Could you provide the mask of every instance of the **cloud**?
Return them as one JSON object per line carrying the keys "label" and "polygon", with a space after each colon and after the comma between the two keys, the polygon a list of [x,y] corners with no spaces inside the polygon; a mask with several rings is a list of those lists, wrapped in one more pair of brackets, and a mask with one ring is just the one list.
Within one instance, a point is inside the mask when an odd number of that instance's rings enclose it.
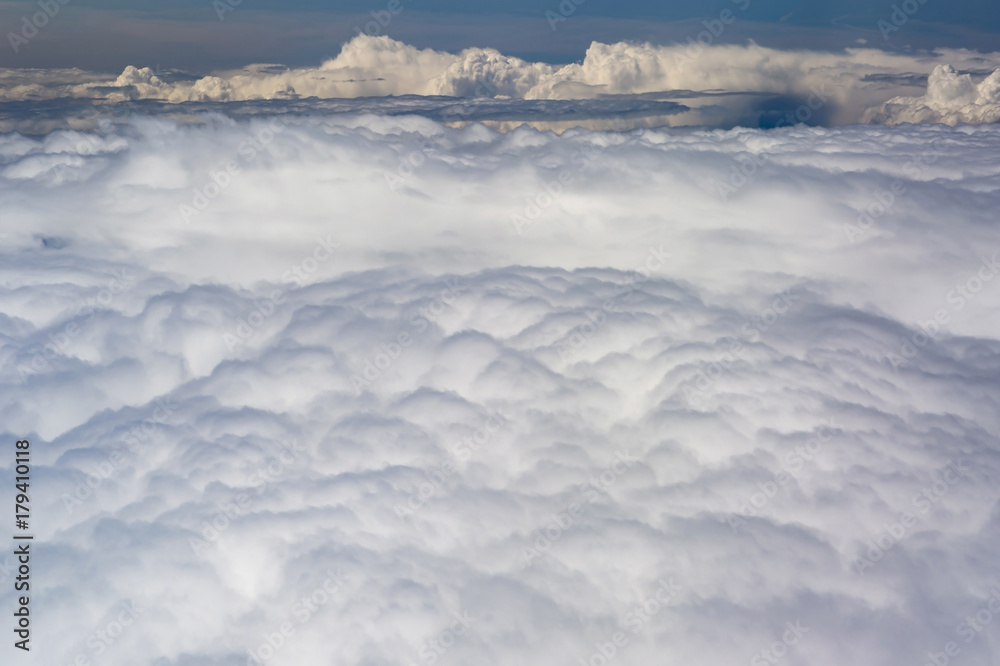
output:
{"label": "cloud", "polygon": [[[300,68],[258,64],[199,78],[129,66],[114,80],[68,70],[29,84],[20,70],[2,70],[0,80],[9,81],[6,102],[59,98],[86,100],[89,107],[101,100],[115,104],[154,100],[180,107],[173,110],[184,114],[189,103],[212,103],[379,98],[387,111],[394,108],[400,96],[461,98],[493,98],[507,100],[591,100],[612,96],[622,99],[636,99],[653,94],[665,101],[684,100],[688,113],[651,115],[645,125],[770,126],[803,122],[828,126],[868,122],[899,123],[898,117],[951,122],[992,122],[995,118],[995,74],[979,85],[977,93],[969,76],[949,72],[993,71],[1000,66],[1000,55],[952,48],[916,55],[891,53],[869,48],[854,48],[836,52],[778,50],[750,43],[745,46],[691,43],[661,46],[635,43],[592,43],[581,62],[560,66],[509,57],[491,48],[470,48],[456,54],[414,47],[384,36],[372,37],[362,34],[344,44],[339,54],[318,67]],[[923,102],[914,98],[930,75],[930,88]],[[9,112],[26,123],[23,110],[15,105]]]}
{"label": "cloud", "polygon": [[926,94],[921,97],[896,97],[868,113],[867,120],[889,124],[941,122],[951,125],[967,123],[994,123],[1000,120],[1000,69],[994,71],[977,85],[969,73],[959,74],[951,65],[938,65],[929,77]]}
{"label": "cloud", "polygon": [[[764,662],[781,653],[786,664],[913,664],[955,641],[966,664],[991,664],[996,624],[967,624],[996,588],[997,519],[1000,285],[995,220],[1000,133],[994,125],[697,130],[563,131],[450,127],[425,116],[360,113],[270,116],[248,101],[249,118],[197,112],[180,118],[134,115],[100,131],[0,136],[0,208],[3,212],[0,313],[0,410],[7,440],[32,440],[36,549],[35,630],[37,663],[173,664],[430,663],[597,663],[612,651],[620,664]],[[519,108],[498,99],[482,113],[533,108],[537,120],[573,110],[545,99]],[[159,86],[158,77],[129,71],[129,85]],[[10,461],[1,463],[3,484],[14,483]]]}

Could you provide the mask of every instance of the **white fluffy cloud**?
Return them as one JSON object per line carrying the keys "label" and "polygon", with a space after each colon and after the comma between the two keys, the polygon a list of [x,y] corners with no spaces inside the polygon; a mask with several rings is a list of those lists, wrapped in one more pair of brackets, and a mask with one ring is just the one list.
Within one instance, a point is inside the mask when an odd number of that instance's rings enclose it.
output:
{"label": "white fluffy cloud", "polygon": [[[886,98],[885,75],[928,74],[940,63],[966,67],[1000,66],[1000,55],[951,50],[920,57],[892,54],[874,49],[849,49],[842,53],[783,51],[754,45],[693,47],[689,45],[655,46],[648,44],[592,44],[581,63],[561,67],[507,57],[493,49],[467,49],[458,55],[416,48],[388,38],[361,35],[344,45],[341,54],[315,69],[256,68],[219,74],[229,85],[223,88],[216,77],[155,88],[139,82],[139,94],[172,101],[268,98],[290,94],[319,98],[395,95],[504,96],[529,99],[577,99],[612,94],[636,94],[684,90],[713,90],[766,92],[806,98],[818,89],[837,110],[830,116],[840,123],[856,122],[860,111]],[[882,77],[876,83],[864,80],[874,74]]]}
{"label": "white fluffy cloud", "polygon": [[613,663],[765,663],[780,653],[784,664],[916,665],[956,641],[964,665],[992,665],[1000,624],[959,625],[988,605],[996,580],[1000,296],[997,228],[1000,131],[994,126],[627,132],[455,129],[425,118],[370,115],[234,120],[212,114],[195,123],[140,117],[102,133],[54,132],[38,138],[0,136],[2,415],[6,439],[30,437],[36,449],[36,637],[52,635],[24,663],[69,664],[80,654],[99,664],[243,664],[269,640],[280,645],[267,664],[453,664],[595,663],[621,631]]}
{"label": "white fluffy cloud", "polygon": [[898,97],[890,100],[880,107],[869,111],[868,119],[893,124],[938,122],[954,125],[962,123],[994,123],[1000,120],[1000,69],[996,70],[977,85],[970,74],[959,74],[951,65],[938,65],[929,77],[926,94],[921,97]]}
{"label": "white fluffy cloud", "polygon": [[[808,120],[811,124],[838,125],[866,122],[992,122],[996,120],[997,73],[976,86],[969,74],[957,74],[955,70],[980,72],[1000,69],[1000,54],[948,49],[920,55],[898,54],[868,48],[848,49],[842,52],[784,51],[755,45],[708,45],[592,44],[581,62],[562,66],[529,62],[486,48],[471,48],[457,54],[417,48],[386,37],[358,36],[344,45],[337,56],[314,68],[290,68],[278,65],[255,65],[198,78],[159,75],[148,68],[129,67],[115,79],[102,80],[91,74],[55,77],[44,83],[17,83],[24,74],[18,70],[2,70],[0,80],[11,81],[6,100],[73,97],[117,101],[143,99],[170,102],[221,102],[315,98],[330,99],[411,95],[425,96],[490,97],[538,100],[591,99],[609,95],[636,96],[658,94],[683,101],[696,110],[692,113],[657,118],[658,124],[726,126],[776,122],[790,113],[783,125]],[[739,93],[726,99],[713,95],[689,96],[688,91]],[[917,99],[926,76],[931,80],[925,97]]]}

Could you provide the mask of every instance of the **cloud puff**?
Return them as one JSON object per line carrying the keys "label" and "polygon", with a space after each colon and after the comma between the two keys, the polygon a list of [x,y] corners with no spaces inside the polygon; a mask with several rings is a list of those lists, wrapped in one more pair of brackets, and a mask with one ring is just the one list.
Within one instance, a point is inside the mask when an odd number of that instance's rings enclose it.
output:
{"label": "cloud puff", "polygon": [[[977,94],[965,89],[973,83],[950,83],[949,67],[966,72],[1000,68],[1000,55],[948,48],[922,55],[895,54],[873,49],[847,49],[841,52],[783,51],[753,44],[737,45],[592,43],[581,63],[558,66],[510,57],[490,48],[470,48],[456,54],[417,48],[384,36],[361,35],[344,44],[339,54],[316,68],[295,68],[260,64],[198,78],[130,67],[114,80],[99,81],[83,73],[71,84],[59,76],[46,83],[11,85],[7,100],[66,97],[112,101],[156,100],[173,104],[196,102],[240,102],[266,100],[343,99],[410,95],[538,100],[592,99],[611,95],[636,97],[654,94],[665,100],[684,100],[693,113],[657,117],[658,124],[730,127],[734,125],[769,126],[799,123],[837,125],[876,121],[896,123],[900,114],[919,119],[954,118],[954,122],[991,122],[995,100],[995,76],[982,83]],[[931,89],[923,102],[911,98],[920,91],[926,75],[931,75]],[[0,80],[18,81],[18,70],[3,70]]]}
{"label": "cloud puff", "polygon": [[[530,99],[576,99],[608,94],[631,94],[681,90],[756,91],[807,97],[816,88],[828,89],[836,105],[861,105],[884,93],[883,85],[864,85],[863,77],[876,74],[928,73],[941,61],[961,66],[989,63],[1000,66],[1000,56],[951,50],[933,56],[917,57],[892,54],[873,49],[849,49],[841,53],[782,51],[752,44],[745,46],[656,46],[648,44],[592,44],[581,63],[560,67],[508,57],[492,49],[468,49],[458,54],[419,49],[388,38],[360,35],[344,45],[340,54],[317,69],[249,70],[224,74],[233,89],[233,100],[273,96],[273,90],[293,89],[298,95],[326,98],[408,94],[461,96],[503,96]],[[157,96],[174,102],[203,98],[187,83],[182,82]]]}
{"label": "cloud puff", "polygon": [[960,74],[950,65],[938,65],[929,77],[926,94],[921,97],[896,97],[877,108],[869,111],[867,120],[889,124],[940,122],[952,125],[964,123],[994,123],[1000,120],[1000,69],[996,70],[976,85],[970,73]]}
{"label": "cloud puff", "polygon": [[615,663],[766,663],[875,665],[920,663],[955,640],[965,664],[991,664],[995,626],[975,619],[996,588],[997,509],[1000,288],[996,224],[999,132],[996,126],[687,131],[495,131],[478,124],[456,129],[424,117],[359,114],[234,119],[214,112],[194,118],[134,117],[102,131],[0,136],[0,208],[3,212],[0,368],[4,437],[32,439],[37,490],[36,635],[62,637],[39,645],[33,663],[177,664],[267,664],[599,663],[613,652]]}

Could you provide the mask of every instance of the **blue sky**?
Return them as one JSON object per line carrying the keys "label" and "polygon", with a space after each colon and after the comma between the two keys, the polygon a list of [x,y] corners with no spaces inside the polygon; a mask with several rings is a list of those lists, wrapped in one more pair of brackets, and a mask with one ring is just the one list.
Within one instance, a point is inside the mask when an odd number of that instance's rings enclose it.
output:
{"label": "blue sky", "polygon": [[[669,2],[586,0],[552,30],[545,11],[559,12],[559,1],[514,0],[503,3],[472,3],[456,0],[402,0],[403,11],[384,29],[386,34],[415,45],[453,51],[472,46],[491,46],[511,55],[552,62],[578,61],[591,41],[637,40],[658,43],[683,42],[700,31],[702,21],[715,19],[728,8],[739,18],[717,41],[743,43],[750,39],[772,47],[837,49],[864,44],[892,50],[915,50],[939,47],[966,47],[986,51],[1000,50],[1000,5],[993,0],[911,1],[916,9],[903,27],[885,39],[876,22],[891,18],[894,3],[845,0],[838,2],[799,2],[795,0],[722,0]],[[336,3],[317,0],[244,0],[221,21],[209,0],[184,0],[166,5],[149,1],[71,0],[32,43],[15,55],[9,48],[0,49],[0,67],[76,67],[112,71],[131,64],[203,71],[263,61],[295,65],[311,64],[336,55],[340,45],[375,12],[385,9],[390,0],[348,0]],[[38,7],[31,3],[4,3],[0,5],[0,26],[5,36]]]}

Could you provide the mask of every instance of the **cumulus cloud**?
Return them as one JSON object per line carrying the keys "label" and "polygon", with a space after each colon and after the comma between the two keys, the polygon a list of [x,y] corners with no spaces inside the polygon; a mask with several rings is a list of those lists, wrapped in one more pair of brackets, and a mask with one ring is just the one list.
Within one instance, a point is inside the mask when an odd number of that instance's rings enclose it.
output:
{"label": "cumulus cloud", "polygon": [[964,123],[994,123],[1000,120],[1000,69],[996,70],[976,85],[970,73],[960,74],[951,65],[938,65],[929,77],[926,94],[920,97],[897,97],[868,112],[868,120],[890,124],[940,122],[952,125]]}
{"label": "cumulus cloud", "polygon": [[[948,49],[917,55],[892,53],[870,48],[847,49],[841,52],[787,51],[754,45],[592,43],[581,62],[562,66],[521,60],[488,48],[470,48],[456,54],[414,47],[384,36],[359,35],[342,46],[340,54],[317,67],[299,68],[260,64],[197,78],[129,66],[115,79],[80,73],[75,82],[67,73],[36,84],[17,83],[24,75],[17,70],[3,70],[0,79],[14,83],[5,94],[7,100],[73,98],[113,102],[152,100],[174,104],[197,102],[240,102],[266,100],[327,99],[404,96],[546,100],[574,100],[616,96],[660,95],[665,100],[685,99],[692,113],[658,116],[653,124],[714,126],[796,124],[839,125],[875,121],[895,123],[911,118],[950,122],[991,122],[995,120],[996,74],[974,88],[968,72],[1000,68],[1000,54]],[[925,98],[917,98],[928,75],[930,87]]]}
{"label": "cumulus cloud", "polygon": [[[966,665],[992,664],[997,624],[969,626],[964,619],[987,607],[996,579],[1000,293],[997,224],[1000,130],[990,125],[607,132],[450,127],[427,117],[370,113],[241,119],[212,112],[191,118],[133,117],[99,131],[0,136],[0,273],[0,408],[6,440],[29,437],[35,448],[37,540],[36,636],[51,636],[24,663],[69,664],[79,657],[106,664],[267,664],[594,663],[613,650],[615,663],[764,663],[779,653],[787,664],[914,665],[956,640]],[[161,87],[160,77],[127,71],[128,85]]]}
{"label": "cumulus cloud", "polygon": [[782,51],[751,44],[744,46],[723,45],[693,48],[689,45],[656,46],[648,44],[592,44],[579,64],[556,66],[507,57],[493,49],[476,48],[453,54],[410,46],[386,37],[360,35],[344,45],[340,54],[316,69],[250,70],[220,74],[230,83],[230,89],[208,92],[216,87],[182,82],[152,95],[175,102],[188,100],[270,98],[278,91],[294,90],[298,96],[327,98],[409,94],[469,97],[500,96],[528,99],[579,99],[611,94],[632,94],[684,90],[753,91],[807,97],[819,88],[835,108],[843,105],[840,122],[854,122],[856,113],[885,94],[885,85],[864,83],[864,77],[871,75],[929,73],[938,63],[948,63],[961,67],[990,63],[1000,67],[1000,56],[953,50],[920,57],[892,54],[874,49],[849,49],[841,53]]}

